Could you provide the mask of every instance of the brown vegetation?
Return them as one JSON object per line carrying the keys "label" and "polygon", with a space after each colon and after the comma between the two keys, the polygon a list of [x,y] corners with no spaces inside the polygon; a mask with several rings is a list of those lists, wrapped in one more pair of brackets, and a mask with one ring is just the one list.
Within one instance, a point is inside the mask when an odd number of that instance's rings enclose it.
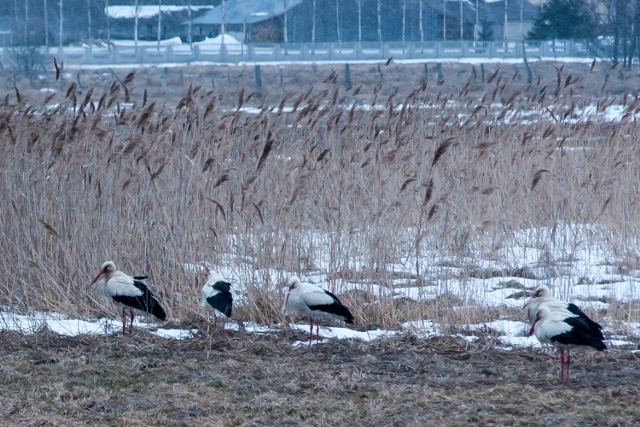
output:
{"label": "brown vegetation", "polygon": [[[280,322],[281,284],[287,274],[322,273],[328,276],[327,288],[340,292],[338,279],[387,285],[402,274],[417,285],[477,274],[477,265],[467,257],[493,259],[498,249],[513,245],[513,232],[534,227],[564,224],[595,224],[588,232],[578,231],[587,245],[590,239],[607,239],[614,259],[631,272],[637,267],[636,242],[640,224],[637,213],[638,132],[634,117],[640,103],[636,96],[609,92],[612,85],[621,83],[606,66],[537,64],[531,85],[517,65],[488,66],[484,82],[472,78],[468,64],[444,69],[449,79],[439,87],[418,65],[389,64],[352,67],[353,87],[345,89],[330,66],[298,70],[301,83],[274,91],[265,70],[265,90],[252,92],[247,68],[226,68],[228,80],[211,91],[206,69],[182,70],[172,83],[184,90],[179,97],[159,86],[159,71],[145,70],[113,78],[113,74],[95,72],[87,89],[87,74],[50,96],[22,87],[11,88],[0,107],[1,233],[0,249],[0,304],[94,316],[98,307],[87,284],[101,262],[112,258],[124,272],[150,275],[150,284],[167,306],[170,319],[187,319],[202,316],[197,304],[201,282],[184,264],[206,260],[232,269],[237,288],[250,302],[237,312],[240,319],[270,324]],[[430,303],[396,305],[389,295],[375,295],[376,307],[353,307],[357,321],[393,328],[406,319],[435,318],[444,311],[447,325],[482,319],[483,309],[466,309],[471,315],[457,320],[451,311]],[[621,123],[604,122],[583,113],[592,106],[599,113],[612,104],[623,105],[625,113]],[[549,254],[539,264],[549,268],[559,261],[543,241]],[[444,266],[436,274],[426,267],[446,262],[458,267],[454,273]],[[410,271],[397,271],[399,262],[415,265]],[[572,248],[564,247],[561,256],[570,256]],[[562,235],[553,244],[563,248]],[[605,83],[603,70],[612,73]]]}

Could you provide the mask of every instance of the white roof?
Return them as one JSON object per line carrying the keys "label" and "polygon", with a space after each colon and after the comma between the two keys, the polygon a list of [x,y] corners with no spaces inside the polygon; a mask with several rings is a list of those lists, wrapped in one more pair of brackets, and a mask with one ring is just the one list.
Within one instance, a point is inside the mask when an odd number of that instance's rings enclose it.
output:
{"label": "white roof", "polygon": [[[159,10],[163,13],[187,11],[186,10],[190,7],[182,5],[164,5],[160,6],[154,5],[144,5],[142,6],[138,5],[138,18],[151,18],[158,15]],[[136,15],[136,6],[115,5],[106,7],[105,14],[111,18],[120,19],[133,19]],[[191,6],[191,11],[196,11],[208,9],[212,9],[214,6]]]}

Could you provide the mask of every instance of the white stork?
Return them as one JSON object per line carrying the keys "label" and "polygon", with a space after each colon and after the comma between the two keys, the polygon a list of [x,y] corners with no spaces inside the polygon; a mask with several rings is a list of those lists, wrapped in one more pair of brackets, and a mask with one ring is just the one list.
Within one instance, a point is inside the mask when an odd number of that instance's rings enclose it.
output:
{"label": "white stork", "polygon": [[535,289],[531,296],[524,305],[524,309],[527,310],[528,317],[531,324],[535,322],[537,316],[538,310],[541,305],[546,305],[552,310],[559,310],[564,312],[569,316],[573,315],[581,318],[587,323],[594,333],[604,340],[602,333],[602,326],[588,317],[577,305],[557,299],[551,296],[550,290],[546,284]]}
{"label": "white stork", "polygon": [[131,277],[120,271],[116,270],[115,264],[110,261],[106,261],[102,266],[100,271],[92,281],[91,285],[95,284],[104,274],[105,280],[105,284],[103,290],[122,310],[123,336],[125,333],[126,317],[125,310],[130,309],[130,317],[129,334],[132,334],[132,326],[134,318],[134,310],[150,313],[163,322],[166,318],[166,314],[160,303],[154,295],[142,281],[148,276],[137,276]]}
{"label": "white stork", "polygon": [[309,317],[310,325],[309,347],[311,345],[314,319],[316,322],[316,334],[319,338],[319,329],[318,320],[323,319],[333,319],[340,320],[353,325],[354,318],[346,306],[343,305],[335,295],[313,284],[301,282],[299,278],[294,276],[289,279],[287,283],[289,287],[287,294],[286,294],[282,311],[286,315],[303,315]]}
{"label": "white stork", "polygon": [[214,315],[214,326],[217,325],[217,317],[220,316],[225,320],[232,315],[232,309],[233,297],[230,291],[231,284],[229,282],[225,281],[223,277],[203,263],[202,264],[208,273],[208,278],[202,288],[202,306],[210,305],[213,309]]}
{"label": "white stork", "polygon": [[[535,320],[529,332],[529,337],[535,333],[538,340],[542,343],[550,344],[560,349],[560,360],[561,368],[560,375],[561,379],[569,380],[570,364],[571,360],[570,355],[570,349],[579,346],[584,346],[591,347],[599,351],[607,350],[604,339],[600,330],[596,330],[581,316],[572,314],[565,310],[554,309],[550,306],[546,304],[541,304],[537,311]],[[567,354],[566,359],[564,353],[566,349]]]}

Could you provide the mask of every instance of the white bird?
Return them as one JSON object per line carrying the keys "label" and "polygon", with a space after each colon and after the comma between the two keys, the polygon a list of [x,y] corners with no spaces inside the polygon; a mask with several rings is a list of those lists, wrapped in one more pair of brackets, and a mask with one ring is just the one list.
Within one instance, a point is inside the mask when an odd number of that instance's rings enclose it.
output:
{"label": "white bird", "polygon": [[[548,305],[542,303],[537,311],[535,320],[529,332],[529,337],[535,333],[538,340],[542,343],[550,344],[560,349],[560,360],[561,368],[560,375],[561,379],[569,380],[570,364],[571,360],[570,353],[570,349],[575,347],[582,346],[591,347],[599,351],[607,350],[601,331],[594,331],[593,327],[582,317],[578,315],[569,314],[564,310],[554,309]],[[564,353],[566,349],[567,355],[566,360]]]}
{"label": "white bird", "polygon": [[215,271],[210,269],[207,265],[203,264],[203,265],[208,273],[208,278],[202,288],[202,306],[208,305],[212,307],[214,312],[215,325],[217,325],[217,317],[220,316],[225,320],[232,315],[232,309],[233,297],[230,291],[231,284],[223,279],[223,277]]}
{"label": "white bird", "polygon": [[166,314],[160,303],[154,295],[142,281],[148,276],[137,276],[131,277],[120,271],[116,270],[115,264],[110,261],[106,261],[102,266],[100,271],[92,281],[91,285],[95,284],[104,274],[105,280],[105,284],[103,290],[122,310],[123,336],[125,333],[126,317],[125,310],[130,309],[130,317],[129,334],[132,334],[132,326],[134,318],[134,310],[150,313],[163,322],[166,318]]}
{"label": "white bird", "polygon": [[531,324],[535,322],[539,308],[543,305],[547,306],[553,311],[561,311],[567,316],[577,316],[584,320],[594,334],[598,336],[601,340],[605,340],[602,331],[602,326],[588,317],[577,305],[554,298],[551,294],[548,286],[544,285],[535,289],[531,296],[524,305],[524,309],[527,310],[528,317]]}
{"label": "white bird", "polygon": [[314,319],[316,322],[316,335],[319,336],[319,329],[318,320],[323,319],[333,319],[340,320],[353,325],[354,318],[346,306],[343,305],[335,295],[313,284],[301,282],[299,278],[294,276],[289,279],[287,283],[289,287],[287,294],[286,294],[282,311],[286,315],[301,315],[308,316],[310,321],[310,332],[309,345],[311,345]]}

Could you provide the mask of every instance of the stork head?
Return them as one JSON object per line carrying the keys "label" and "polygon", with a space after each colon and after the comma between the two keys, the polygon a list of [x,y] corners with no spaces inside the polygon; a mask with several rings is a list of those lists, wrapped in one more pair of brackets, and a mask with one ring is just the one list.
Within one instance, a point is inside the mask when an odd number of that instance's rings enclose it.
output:
{"label": "stork head", "polygon": [[216,271],[217,270],[212,269],[208,263],[201,260],[201,264],[204,269],[204,274],[208,276],[206,280],[205,285],[206,286],[207,284],[211,286],[217,282],[226,280]]}
{"label": "stork head", "polygon": [[293,276],[287,280],[287,285],[289,288],[289,292],[293,290],[301,284],[300,280],[297,276]]}
{"label": "stork head", "polygon": [[116,267],[114,263],[111,261],[106,261],[102,266],[100,271],[95,277],[91,283],[91,285],[92,285],[99,280],[102,275],[107,274],[107,275],[116,271]]}
{"label": "stork head", "polygon": [[550,290],[548,286],[544,285],[541,286],[537,288],[536,288],[531,296],[533,298],[541,298],[550,296]]}
{"label": "stork head", "polygon": [[528,310],[528,306],[536,301],[537,299],[546,298],[550,296],[550,290],[548,286],[544,285],[542,285],[533,290],[530,294],[529,298],[525,303],[523,308]]}
{"label": "stork head", "polygon": [[216,271],[212,269],[208,271],[208,275],[207,282],[208,283],[212,285],[218,282],[222,282],[226,280]]}

